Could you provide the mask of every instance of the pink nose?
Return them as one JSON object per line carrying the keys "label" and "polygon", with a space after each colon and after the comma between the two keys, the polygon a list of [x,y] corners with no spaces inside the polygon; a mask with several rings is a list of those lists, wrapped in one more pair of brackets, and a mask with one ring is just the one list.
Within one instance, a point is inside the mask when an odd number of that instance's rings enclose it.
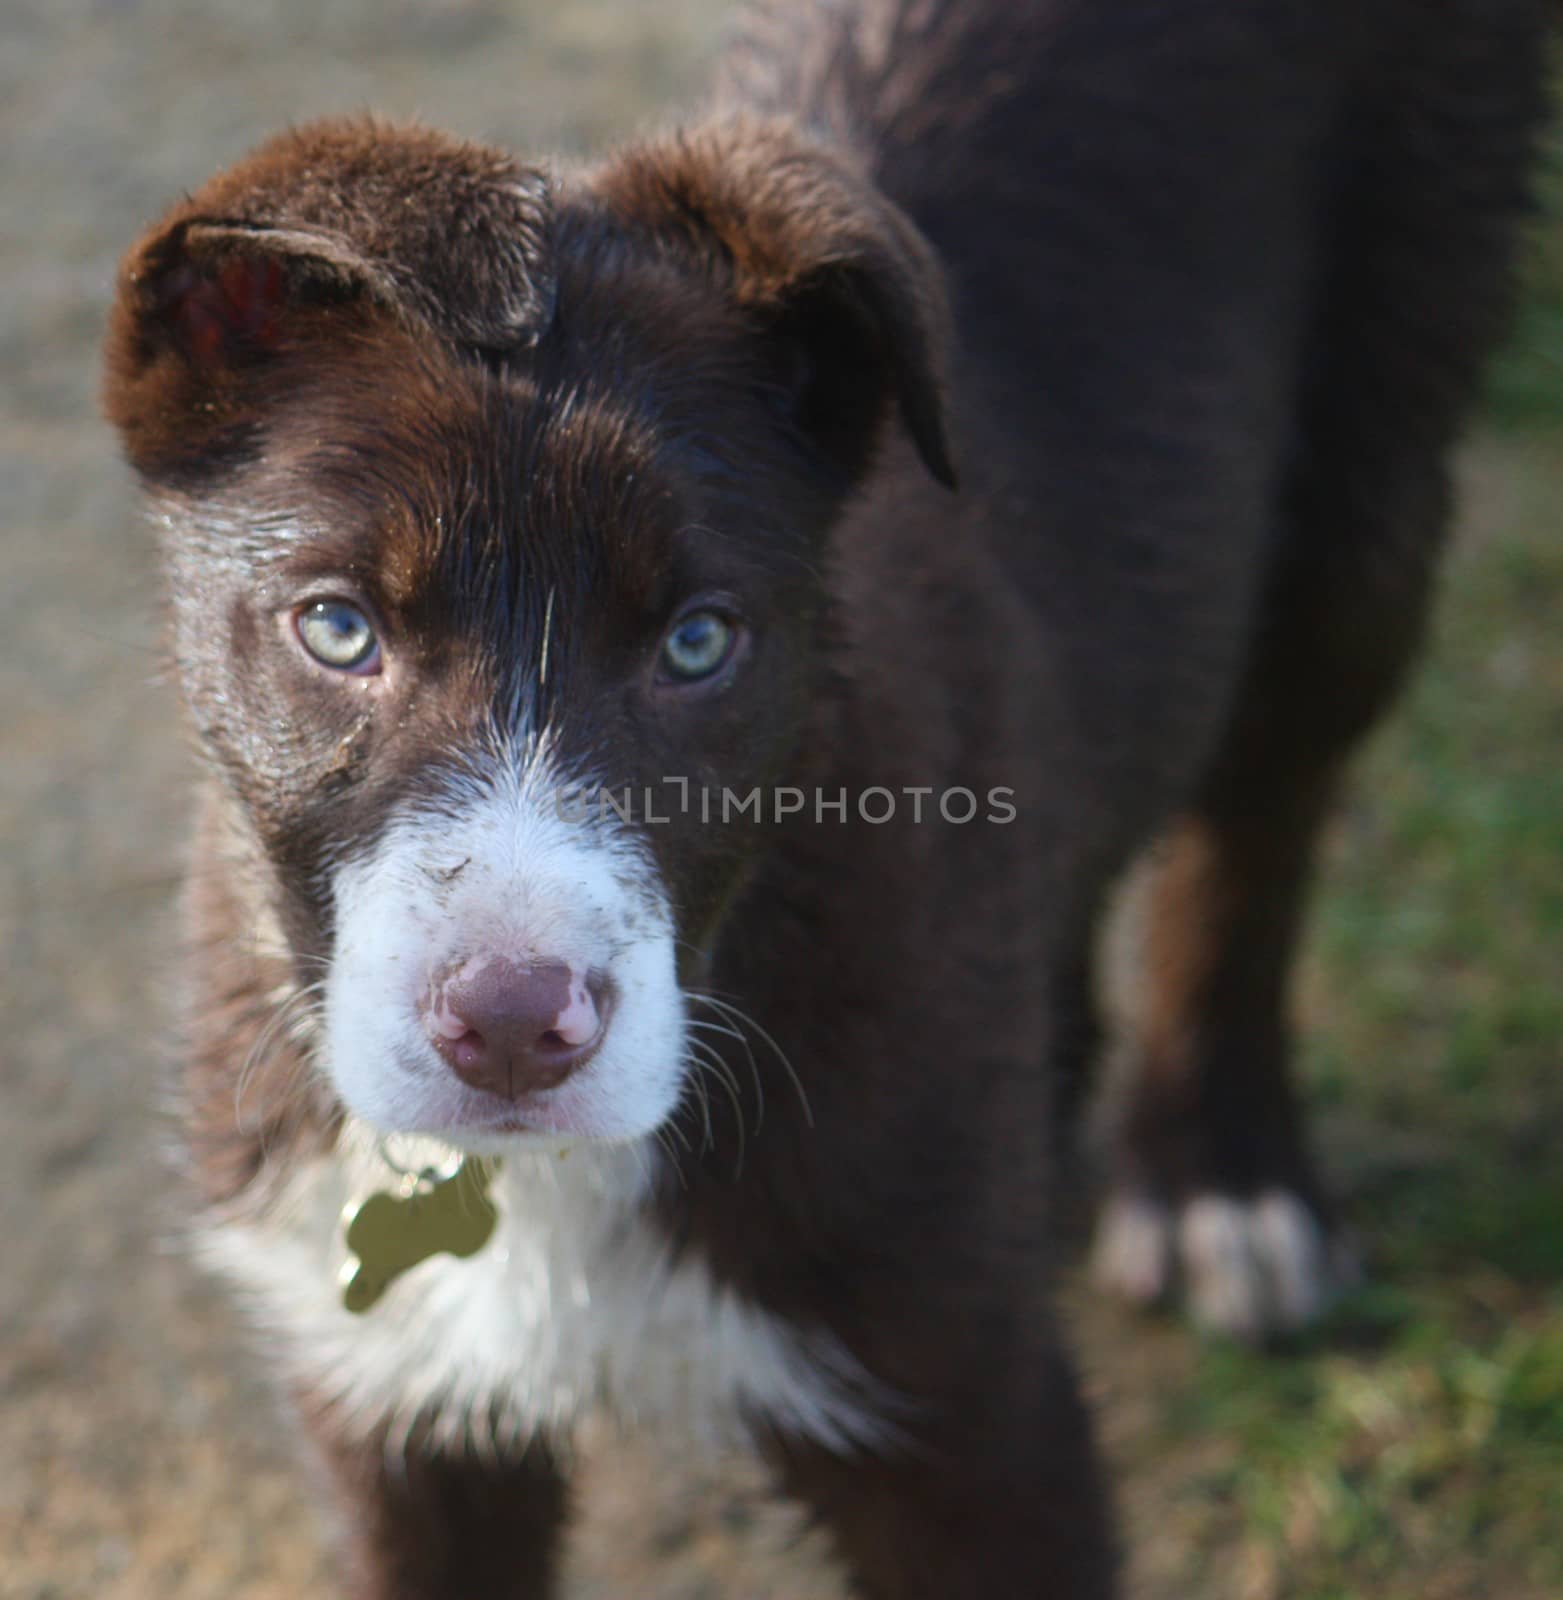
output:
{"label": "pink nose", "polygon": [[446,970],[432,981],[422,1006],[424,1026],[432,1044],[464,1083],[508,1099],[555,1087],[594,1053],[603,1035],[603,984],[595,977],[559,962],[521,964],[502,957],[477,957]]}

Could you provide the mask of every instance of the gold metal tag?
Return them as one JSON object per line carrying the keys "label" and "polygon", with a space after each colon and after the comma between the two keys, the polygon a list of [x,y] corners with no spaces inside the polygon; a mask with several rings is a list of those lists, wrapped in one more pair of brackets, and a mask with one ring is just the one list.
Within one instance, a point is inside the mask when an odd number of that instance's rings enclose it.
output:
{"label": "gold metal tag", "polygon": [[498,1212],[488,1190],[499,1164],[494,1160],[465,1157],[450,1176],[441,1176],[435,1168],[405,1175],[396,1191],[376,1190],[345,1214],[347,1248],[351,1252],[341,1274],[343,1304],[349,1312],[362,1314],[375,1304],[394,1280],[412,1267],[439,1252],[465,1258],[478,1252],[494,1233]]}

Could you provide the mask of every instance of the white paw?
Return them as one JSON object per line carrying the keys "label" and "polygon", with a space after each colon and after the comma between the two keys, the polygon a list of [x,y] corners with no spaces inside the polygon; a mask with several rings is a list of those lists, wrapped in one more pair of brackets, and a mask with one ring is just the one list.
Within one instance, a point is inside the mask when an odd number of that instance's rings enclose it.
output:
{"label": "white paw", "polygon": [[1138,1196],[1114,1195],[1109,1199],[1096,1225],[1090,1264],[1092,1279],[1104,1290],[1135,1305],[1149,1306],[1163,1300],[1171,1293],[1173,1274],[1171,1210],[1164,1204]]}
{"label": "white paw", "polygon": [[1092,1259],[1092,1275],[1102,1287],[1136,1304],[1149,1304],[1180,1293],[1196,1326],[1254,1343],[1274,1334],[1296,1332],[1319,1318],[1339,1291],[1359,1276],[1354,1254],[1343,1242],[1330,1239],[1303,1201],[1288,1191],[1273,1188],[1246,1202],[1212,1192],[1193,1197],[1177,1209],[1143,1197],[1114,1197],[1098,1224]]}

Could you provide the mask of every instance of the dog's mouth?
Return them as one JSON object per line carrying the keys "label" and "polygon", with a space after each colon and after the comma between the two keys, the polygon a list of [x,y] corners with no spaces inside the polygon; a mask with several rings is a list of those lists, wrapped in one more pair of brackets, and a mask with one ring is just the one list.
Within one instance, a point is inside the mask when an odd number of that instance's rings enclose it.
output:
{"label": "dog's mouth", "polygon": [[[340,867],[334,878],[338,944],[326,986],[323,1060],[333,1088],[352,1113],[382,1131],[431,1135],[461,1144],[503,1138],[623,1140],[651,1133],[673,1113],[682,1089],[685,1024],[670,900],[650,856],[623,832],[566,821],[547,802],[555,780],[537,761],[498,764],[483,786],[466,788],[461,806],[396,818],[370,852]],[[453,857],[465,864],[446,892],[431,899],[427,886]]]}
{"label": "dog's mouth", "polygon": [[566,1145],[587,1142],[613,1143],[651,1132],[657,1124],[628,1126],[614,1083],[594,1081],[586,1072],[553,1087],[504,1096],[468,1087],[431,1073],[427,1062],[418,1062],[400,1069],[407,1081],[421,1086],[417,1104],[401,1114],[398,1127],[386,1127],[383,1117],[375,1120],[379,1131],[434,1139],[470,1155],[501,1154],[515,1145]]}
{"label": "dog's mouth", "polygon": [[[573,1005],[559,1027],[524,1018],[509,1033],[487,1013],[458,1033],[459,1014],[439,1033],[423,1008],[381,1005],[384,984],[363,986],[359,973],[334,974],[328,986],[324,1064],[333,1086],[352,1112],[383,1132],[435,1137],[478,1154],[494,1140],[622,1140],[650,1133],[672,1114],[682,1085],[682,1002],[675,983],[658,982],[664,954],[651,944],[631,964],[627,1000],[605,986],[601,1005]],[[396,987],[396,968],[383,974],[390,987]]]}

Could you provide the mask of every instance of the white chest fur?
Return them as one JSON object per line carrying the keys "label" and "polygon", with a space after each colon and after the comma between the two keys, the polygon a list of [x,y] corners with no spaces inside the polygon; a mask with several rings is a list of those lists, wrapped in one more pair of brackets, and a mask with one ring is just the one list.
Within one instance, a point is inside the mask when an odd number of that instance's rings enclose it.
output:
{"label": "white chest fur", "polygon": [[281,1347],[293,1375],[336,1402],[355,1428],[406,1428],[419,1416],[432,1416],[437,1434],[460,1436],[474,1430],[519,1438],[566,1428],[589,1409],[603,1405],[627,1421],[681,1429],[716,1442],[735,1442],[753,1419],[843,1452],[883,1441],[893,1429],[869,1382],[836,1340],[776,1318],[718,1284],[698,1258],[673,1259],[664,1236],[643,1215],[658,1158],[650,1144],[578,1147],[564,1154],[531,1152],[508,1155],[493,1188],[500,1217],[492,1240],[473,1258],[435,1257],[408,1271],[368,1313],[354,1316],[342,1307],[337,1277],[345,1257],[340,1217],[345,1203],[387,1183],[387,1172],[364,1129],[349,1129],[332,1156],[303,1167],[264,1221],[220,1222],[201,1235],[201,1254],[236,1284],[255,1317]]}

